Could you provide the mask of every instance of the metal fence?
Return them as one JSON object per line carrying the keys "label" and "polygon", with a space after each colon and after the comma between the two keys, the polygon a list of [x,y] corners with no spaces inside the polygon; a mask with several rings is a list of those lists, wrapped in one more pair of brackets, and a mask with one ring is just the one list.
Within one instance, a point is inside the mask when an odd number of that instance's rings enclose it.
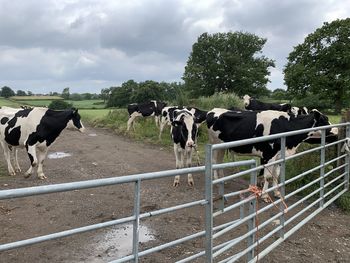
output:
{"label": "metal fence", "polygon": [[[178,261],[187,262],[198,260],[202,262],[234,262],[238,260],[255,262],[266,255],[316,215],[333,202],[349,189],[349,152],[337,152],[336,156],[328,157],[327,150],[337,145],[347,145],[350,137],[350,123],[341,124],[284,133],[238,141],[206,146],[206,162],[204,166],[102,179],[0,191],[0,200],[92,188],[121,184],[134,183],[134,204],[133,215],[118,219],[28,239],[0,245],[0,252],[89,231],[132,222],[133,226],[132,254],[110,262],[114,263],[132,261],[137,263],[141,257],[196,239],[204,238],[203,250]],[[217,164],[212,163],[213,151],[277,139],[281,140],[281,157],[269,165],[280,165],[280,182],[277,186],[269,188],[268,193],[278,188],[282,197],[269,204],[259,201],[254,194],[247,194],[247,185],[234,189],[228,188],[225,183],[234,179],[243,178],[253,185],[257,185],[257,172],[267,166],[258,165],[255,159]],[[186,174],[205,172],[205,191],[203,199],[193,201],[174,206],[148,212],[140,213],[140,191],[143,181],[147,180]],[[139,238],[140,220],[150,217],[169,213],[196,206],[205,206],[205,224],[202,231],[141,251],[139,249]],[[321,145],[290,156],[285,156],[286,142],[286,137],[321,129]],[[318,163],[313,167],[298,174],[286,174],[286,165],[304,155],[313,153],[320,157]],[[346,128],[346,138],[340,139],[332,143],[326,144],[326,134],[325,129],[334,127]],[[213,171],[220,169],[231,169],[239,166],[240,171],[216,180],[212,179]],[[307,184],[298,185],[298,181],[309,176]],[[289,210],[285,210],[282,200],[287,203]]]}

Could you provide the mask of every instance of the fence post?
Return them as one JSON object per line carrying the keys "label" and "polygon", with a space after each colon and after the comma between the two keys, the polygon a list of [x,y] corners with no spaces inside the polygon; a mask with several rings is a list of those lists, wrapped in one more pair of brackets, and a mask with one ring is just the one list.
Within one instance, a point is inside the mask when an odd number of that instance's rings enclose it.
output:
{"label": "fence post", "polygon": [[[282,136],[284,137],[281,137],[281,150],[280,159],[284,160],[283,161],[280,166],[280,178],[281,186],[279,190],[280,191],[281,199],[284,200],[285,194],[285,171],[286,163],[285,165],[286,159],[285,161],[286,155],[286,137]],[[281,231],[280,229],[279,234],[280,238],[284,238],[285,230],[284,232],[285,218],[284,213],[282,213],[282,214],[279,219],[280,219],[280,226],[282,226]],[[282,211],[286,210],[285,209],[283,202],[280,202],[280,210]]]}
{"label": "fence post", "polygon": [[[249,204],[249,216],[252,214],[256,214],[256,198],[255,198],[251,200]],[[254,217],[247,221],[248,227],[248,232],[252,231],[256,226],[255,225],[256,219],[254,215]],[[257,171],[255,171],[250,173],[250,184],[252,185],[256,185],[257,183]],[[252,246],[255,242],[255,239],[256,233],[252,233],[247,239],[247,245],[248,247]],[[254,258],[254,248],[247,253],[247,262],[248,262]],[[255,168],[257,165],[255,160],[255,163],[251,165],[251,168]]]}
{"label": "fence post", "polygon": [[134,195],[134,213],[135,219],[133,225],[133,248],[134,262],[137,263],[138,263],[138,258],[139,238],[139,226],[140,202],[140,187],[141,181],[140,179],[135,182]]}
{"label": "fence post", "polygon": [[206,152],[205,175],[205,197],[206,201],[205,218],[205,248],[206,262],[208,263],[212,263],[213,261],[212,253],[213,243],[212,237],[213,235],[212,228],[213,230],[213,216],[212,218],[213,210],[213,200],[212,196],[213,192],[212,181],[212,153],[213,155],[212,145],[208,144],[207,146],[206,144]]}
{"label": "fence post", "polygon": [[[348,153],[345,158],[345,161],[347,165],[345,168],[345,173],[346,171],[345,178],[345,189],[349,191],[349,179],[350,163],[350,157],[349,155],[350,153]],[[349,124],[347,125],[346,126],[346,138],[350,138],[350,124]]]}
{"label": "fence post", "polygon": [[321,176],[320,185],[320,198],[321,198],[319,206],[322,207],[323,207],[324,203],[324,184],[325,180],[324,176],[325,172],[325,165],[324,167],[325,159],[325,145],[326,141],[325,138],[326,136],[325,131],[326,133],[325,129],[322,129],[321,132],[321,143],[322,149],[321,147],[320,164],[321,165],[320,172],[320,178]]}

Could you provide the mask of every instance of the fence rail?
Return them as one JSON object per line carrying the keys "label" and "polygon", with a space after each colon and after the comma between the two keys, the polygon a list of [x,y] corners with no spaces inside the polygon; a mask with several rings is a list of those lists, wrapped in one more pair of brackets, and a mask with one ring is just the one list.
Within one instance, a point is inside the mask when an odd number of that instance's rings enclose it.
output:
{"label": "fence rail", "polygon": [[[201,237],[205,239],[203,251],[191,255],[177,262],[189,262],[202,257],[206,262],[234,262],[244,257],[250,262],[255,262],[266,255],[316,215],[347,191],[349,187],[349,153],[342,153],[330,160],[326,160],[326,150],[333,146],[347,144],[350,137],[350,123],[346,123],[290,132],[232,142],[206,146],[206,162],[204,166],[148,173],[94,180],[6,190],[0,190],[0,200],[18,198],[122,184],[134,184],[134,208],[131,216],[96,224],[81,227],[51,234],[13,242],[0,245],[0,251],[4,251],[107,227],[128,223],[133,223],[133,231],[132,254],[112,261],[115,263],[131,261],[138,262],[139,258]],[[143,181],[192,173],[202,173],[205,172],[205,192],[203,198],[169,207],[142,213],[140,211],[141,201],[140,194]],[[172,212],[196,206],[205,207],[205,224],[202,231],[141,251],[139,249],[139,235],[140,221],[146,218]],[[213,151],[277,139],[281,139],[281,155],[279,159],[267,165],[258,165],[255,159],[219,164],[212,164]],[[225,189],[225,182],[238,178],[249,178],[250,185],[257,185],[257,172],[271,165],[278,165],[280,169],[280,181],[278,185],[270,188],[265,192],[269,192],[279,189],[283,198],[258,208],[257,199],[252,195],[243,197],[246,189],[232,191]],[[285,156],[286,138],[294,135],[321,130],[321,145],[290,156]],[[320,163],[314,167],[290,178],[286,178],[286,163],[303,155],[320,152]],[[346,137],[329,144],[325,144],[326,130],[330,128],[346,128]],[[244,165],[244,170],[213,181],[212,176],[214,170],[237,167],[242,168]],[[317,173],[317,177],[299,188],[291,190],[287,187],[300,179]],[[228,213],[233,213],[237,216],[231,221],[216,225],[216,219]],[[298,199],[297,194],[306,190],[310,192]],[[214,206],[214,194],[219,197],[218,207]],[[288,214],[284,209],[282,200],[288,203]],[[247,231],[242,233],[242,228],[238,228],[243,225],[247,226]],[[218,189],[218,194],[214,189],[215,185]],[[332,169],[327,168],[333,163]],[[271,215],[272,211],[276,213]]]}

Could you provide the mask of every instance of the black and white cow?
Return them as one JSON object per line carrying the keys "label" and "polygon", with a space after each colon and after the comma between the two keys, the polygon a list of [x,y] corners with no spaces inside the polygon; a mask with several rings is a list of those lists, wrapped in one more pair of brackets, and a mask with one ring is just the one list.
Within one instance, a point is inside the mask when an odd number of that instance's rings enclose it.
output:
{"label": "black and white cow", "polygon": [[[178,169],[186,167],[191,167],[192,162],[192,158],[193,148],[197,145],[195,145],[197,134],[198,129],[196,124],[194,115],[189,111],[184,109],[182,110],[175,110],[171,128],[171,134],[173,142],[174,150],[176,161],[176,168]],[[173,186],[178,187],[180,180],[180,175],[176,175],[174,181]],[[192,174],[188,174],[188,185],[193,186],[194,184]]]}
{"label": "black and white cow", "polygon": [[284,104],[265,103],[258,100],[252,98],[248,95],[243,96],[244,104],[246,110],[259,111],[271,110],[287,112],[291,113],[291,105],[286,103]]}
{"label": "black and white cow", "polygon": [[160,126],[159,139],[161,139],[161,136],[164,129],[165,125],[171,125],[171,124],[174,119],[174,112],[178,110],[182,110],[185,109],[192,113],[195,119],[195,123],[197,124],[197,128],[199,128],[200,124],[206,121],[206,117],[207,111],[204,111],[194,107],[171,106],[170,106],[169,106],[162,108],[160,119]]}
{"label": "black and white cow", "polygon": [[[81,122],[79,113],[76,109],[60,111],[57,111],[46,108],[21,109],[11,117],[2,117],[0,121],[0,137],[3,143],[5,143],[10,146],[19,147],[25,147],[27,151],[31,164],[30,168],[26,172],[25,177],[29,177],[31,175],[33,167],[38,166],[37,171],[38,178],[45,179],[46,177],[43,172],[43,162],[46,157],[48,149],[54,142],[60,134],[65,128],[72,128],[77,129],[81,132],[84,132],[84,127]],[[15,172],[10,161],[9,147],[4,147],[5,157],[8,164],[10,174],[14,176]]]}
{"label": "black and white cow", "polygon": [[129,114],[129,118],[127,124],[127,131],[129,131],[131,126],[131,124],[134,128],[133,124],[135,120],[135,118],[140,117],[156,116],[155,117],[156,126],[158,126],[159,122],[159,117],[163,108],[166,106],[166,103],[153,100],[152,101],[141,103],[137,103],[129,104],[127,108]]}
{"label": "black and white cow", "polygon": [[303,115],[307,115],[308,113],[308,109],[305,107],[298,107],[294,106],[292,107],[291,108],[291,113],[295,115],[293,116]]}
{"label": "black and white cow", "polygon": [[[217,108],[207,113],[207,123],[210,143],[214,143],[229,142],[279,133],[327,125],[330,125],[328,118],[317,110],[313,110],[307,115],[296,116],[280,111],[263,111],[259,112],[249,111],[233,111]],[[280,139],[273,140],[231,148],[230,150],[234,153],[257,156],[261,158],[263,164],[267,164],[276,160],[280,157]],[[298,146],[304,141],[315,136],[319,136],[319,132],[313,132],[292,136],[286,138],[286,157],[295,154]],[[263,191],[266,191],[268,187],[268,179],[272,178],[274,187],[278,184],[278,179],[280,168],[278,164],[264,169],[264,184]],[[219,150],[213,152],[213,163],[222,163],[225,150]],[[275,190],[275,196],[280,196],[279,190]],[[327,129],[326,135],[331,134],[331,129]],[[214,178],[218,178],[217,171],[214,171]],[[262,197],[266,200],[268,194],[264,193]]]}

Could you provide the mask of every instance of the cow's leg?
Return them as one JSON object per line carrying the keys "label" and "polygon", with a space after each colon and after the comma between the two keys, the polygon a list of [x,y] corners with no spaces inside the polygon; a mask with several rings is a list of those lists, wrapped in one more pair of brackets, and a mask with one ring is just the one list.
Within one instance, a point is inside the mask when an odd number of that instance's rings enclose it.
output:
{"label": "cow's leg", "polygon": [[141,113],[135,112],[133,113],[129,116],[129,118],[127,124],[127,131],[129,131],[132,124],[132,126],[135,131],[134,124],[135,118],[140,117],[138,116],[143,116],[139,114]]}
{"label": "cow's leg", "polygon": [[[273,187],[278,186],[278,181],[280,173],[280,165],[274,165],[274,170],[272,178],[273,183]],[[280,198],[281,196],[280,192],[278,188],[277,187],[274,191],[274,196]]]}
{"label": "cow's leg", "polygon": [[[264,173],[263,175],[264,183],[262,191],[262,199],[266,202],[270,201],[269,200],[268,196],[269,196],[267,192],[269,183],[268,180],[273,177],[273,167],[269,166],[268,166],[264,168]],[[271,161],[272,160],[268,161],[271,162]]]}
{"label": "cow's leg", "polygon": [[43,170],[43,163],[46,157],[48,149],[47,147],[38,147],[38,162],[37,175],[39,179],[44,179],[48,178],[44,175]]}
{"label": "cow's leg", "polygon": [[160,129],[159,136],[159,140],[161,140],[161,136],[165,126],[167,122],[165,118],[163,117],[161,117],[160,122]]}
{"label": "cow's leg", "polygon": [[27,153],[29,157],[31,164],[31,165],[27,171],[26,172],[24,176],[25,178],[29,177],[32,173],[33,167],[35,167],[37,165],[37,161],[36,148],[35,146],[31,146],[27,145],[26,147],[27,151]]}
{"label": "cow's leg", "polygon": [[[182,151],[181,146],[179,146],[176,144],[174,144],[174,150],[176,161],[176,169],[179,169],[183,167],[183,149]],[[180,176],[178,175],[176,175],[174,179],[173,186],[176,187],[179,185]]]}
{"label": "cow's leg", "polygon": [[[221,149],[219,150],[214,150],[213,153],[213,158],[212,163],[215,164],[222,163],[224,158],[225,152],[225,150],[221,150]],[[219,179],[218,172],[221,177],[225,176],[224,175],[223,169],[218,170],[214,170],[214,180]]]}
{"label": "cow's leg", "polygon": [[160,123],[159,119],[159,116],[155,116],[155,121],[156,127],[159,127],[159,121]]}
{"label": "cow's leg", "polygon": [[[191,167],[192,165],[192,157],[193,149],[191,148],[187,149],[186,150],[186,167]],[[191,173],[189,173],[188,176],[188,185],[190,186],[194,186],[194,182],[193,177]]]}
{"label": "cow's leg", "polygon": [[20,166],[18,162],[18,149],[17,146],[14,150],[14,155],[15,167],[15,171],[17,172],[21,172],[21,170]]}
{"label": "cow's leg", "polygon": [[16,174],[11,163],[10,152],[10,150],[7,144],[3,142],[1,142],[1,143],[3,150],[5,159],[7,163],[8,168],[8,172],[11,176]]}

